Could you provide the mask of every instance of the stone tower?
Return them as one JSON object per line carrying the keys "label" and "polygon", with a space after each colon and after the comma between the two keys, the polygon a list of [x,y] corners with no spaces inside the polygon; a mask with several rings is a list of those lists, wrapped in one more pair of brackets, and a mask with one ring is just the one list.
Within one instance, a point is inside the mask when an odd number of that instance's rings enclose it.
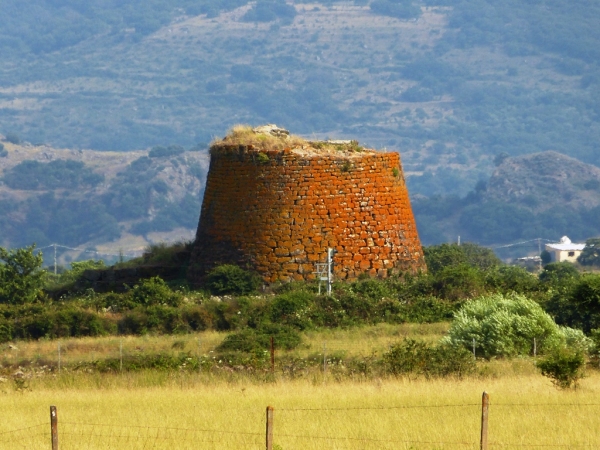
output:
{"label": "stone tower", "polygon": [[328,247],[336,249],[334,273],[337,278],[353,279],[362,273],[383,277],[402,271],[414,272],[426,269],[423,254],[410,204],[399,155],[361,148],[356,141],[307,141],[290,136],[288,132],[275,126],[254,129],[237,127],[225,139],[212,144],[210,166],[189,273],[190,282],[197,282],[215,265],[227,263],[255,269],[268,283],[280,280],[307,280],[315,278],[315,263],[324,261]]}

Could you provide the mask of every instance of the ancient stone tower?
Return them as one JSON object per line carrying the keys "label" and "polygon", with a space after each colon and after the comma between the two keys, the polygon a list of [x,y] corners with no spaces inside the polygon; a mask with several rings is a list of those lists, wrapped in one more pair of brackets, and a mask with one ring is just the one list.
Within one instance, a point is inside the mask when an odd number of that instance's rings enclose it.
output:
{"label": "ancient stone tower", "polygon": [[426,270],[422,251],[398,154],[378,152],[362,148],[354,141],[321,141],[311,142],[289,136],[288,132],[272,125],[255,129],[237,127],[225,139],[212,144],[210,168],[189,273],[190,280],[197,283],[209,269],[219,264],[230,263],[254,269],[268,282],[279,280],[305,280],[315,278],[315,263],[325,261],[328,246],[336,249],[334,272],[337,278],[355,278],[362,273],[384,277],[394,272]]}

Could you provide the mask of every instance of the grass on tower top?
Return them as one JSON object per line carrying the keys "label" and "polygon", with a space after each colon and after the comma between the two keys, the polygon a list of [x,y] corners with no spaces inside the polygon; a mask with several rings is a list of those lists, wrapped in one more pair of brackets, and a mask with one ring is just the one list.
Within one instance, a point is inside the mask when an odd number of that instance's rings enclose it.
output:
{"label": "grass on tower top", "polygon": [[258,132],[249,125],[235,125],[228,132],[224,138],[214,140],[210,145],[211,152],[218,151],[220,148],[232,146],[252,146],[255,151],[268,151],[290,149],[298,149],[315,152],[363,152],[365,149],[359,145],[357,141],[310,141],[295,135],[285,133],[273,134],[269,132]]}

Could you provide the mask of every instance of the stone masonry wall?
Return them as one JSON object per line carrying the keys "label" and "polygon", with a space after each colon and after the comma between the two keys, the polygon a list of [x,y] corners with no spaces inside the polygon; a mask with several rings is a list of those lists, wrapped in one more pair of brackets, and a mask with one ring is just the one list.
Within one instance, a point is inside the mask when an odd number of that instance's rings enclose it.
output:
{"label": "stone masonry wall", "polygon": [[398,153],[380,153],[372,151],[338,154],[331,152],[322,153],[291,150],[260,152],[244,146],[228,146],[213,150],[197,235],[188,274],[191,281],[196,283],[212,266],[229,263],[252,268],[262,275],[265,281],[315,279],[315,263],[324,262],[328,246],[337,249],[334,272],[336,277],[353,279],[362,273],[384,277],[393,272],[426,270],[421,246],[418,236]]}

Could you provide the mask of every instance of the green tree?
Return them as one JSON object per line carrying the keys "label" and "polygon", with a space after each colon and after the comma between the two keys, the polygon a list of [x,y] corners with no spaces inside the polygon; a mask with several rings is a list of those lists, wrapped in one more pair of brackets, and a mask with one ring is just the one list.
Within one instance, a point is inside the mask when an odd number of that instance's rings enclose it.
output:
{"label": "green tree", "polygon": [[555,263],[550,263],[545,266],[543,271],[539,274],[539,280],[545,283],[558,284],[562,285],[567,282],[578,279],[580,274],[576,267],[572,263],[566,262],[553,262]]}
{"label": "green tree", "polygon": [[526,355],[532,351],[535,337],[540,352],[566,346],[571,346],[575,348],[585,348],[590,342],[581,331],[558,326],[549,315],[534,301],[520,295],[510,295],[492,294],[467,303],[456,314],[446,339],[453,345],[460,345],[468,349],[472,348],[474,339],[477,353],[484,357]]}
{"label": "green tree", "polygon": [[424,247],[424,254],[428,269],[430,273],[435,274],[441,272],[445,267],[452,266],[458,266],[462,264],[467,264],[473,267],[484,270],[494,267],[499,266],[501,262],[491,249],[472,243],[466,243],[462,245],[450,244],[445,244]]}
{"label": "green tree", "polygon": [[43,262],[43,255],[39,252],[34,254],[35,244],[27,247],[14,250],[10,250],[0,247],[0,260],[3,262],[0,266],[0,303],[9,304],[22,304],[34,302],[41,297],[42,289],[45,272],[41,269]]}
{"label": "green tree", "polygon": [[586,241],[586,245],[582,252],[578,258],[578,262],[583,265],[593,265],[597,266],[600,265],[600,238],[591,238]]}

